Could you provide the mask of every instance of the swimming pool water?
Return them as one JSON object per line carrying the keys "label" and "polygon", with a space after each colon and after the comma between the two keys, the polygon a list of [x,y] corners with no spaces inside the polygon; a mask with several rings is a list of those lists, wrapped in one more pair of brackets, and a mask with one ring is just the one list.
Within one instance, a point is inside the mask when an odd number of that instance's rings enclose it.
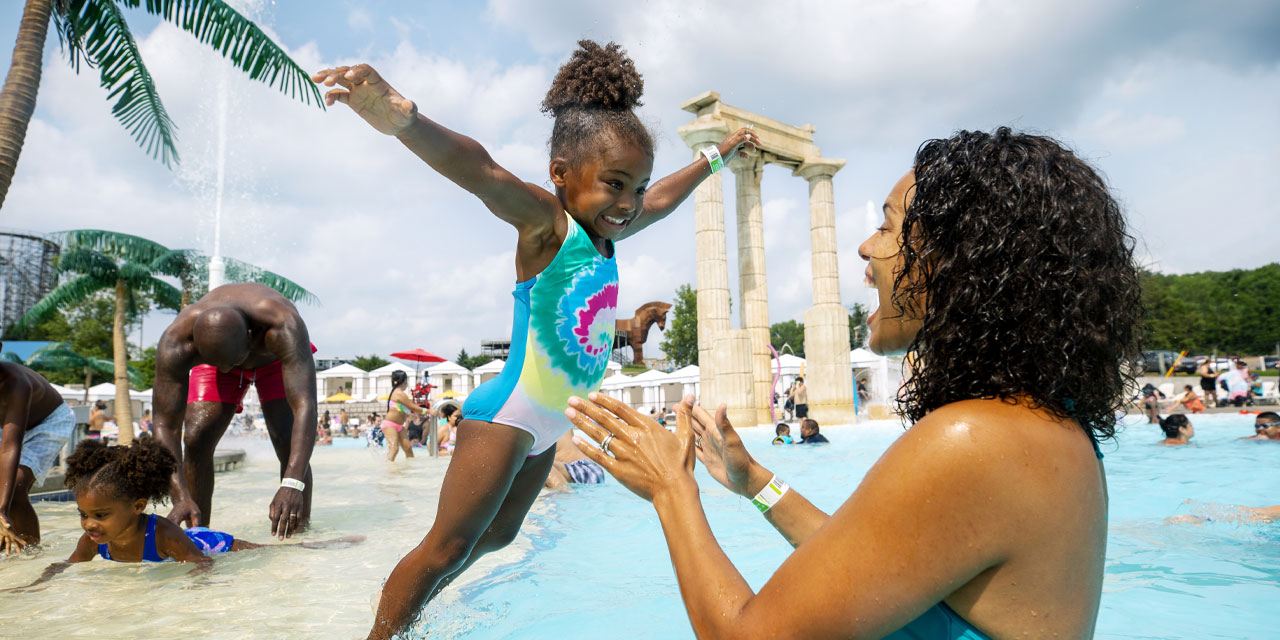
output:
{"label": "swimming pool water", "polygon": [[[310,541],[363,532],[369,540],[355,547],[315,550],[287,548],[257,550],[221,557],[207,574],[179,565],[123,565],[98,560],[73,567],[38,593],[0,595],[0,636],[280,638],[362,638],[372,619],[370,600],[398,559],[421,538],[432,518],[447,458],[387,462],[360,441],[337,439],[334,447],[317,447],[314,462],[317,496]],[[1277,638],[1275,602],[1280,593],[1280,525],[1237,524],[1165,525],[1165,517],[1182,513],[1215,513],[1226,504],[1265,505],[1280,504],[1280,443],[1236,440],[1252,433],[1252,415],[1193,416],[1196,434],[1192,447],[1160,447],[1159,428],[1131,417],[1116,444],[1103,444],[1111,502],[1105,584],[1096,638]],[[654,510],[611,480],[604,484],[540,497],[515,544],[482,560],[425,610],[417,638],[692,638]],[[763,462],[827,512],[837,507],[902,428],[894,421],[823,430],[833,444],[815,447],[771,447],[766,429],[742,430],[750,450]],[[711,524],[726,551],[754,588],[760,587],[791,549],[748,502],[730,495],[700,470],[699,480]],[[276,471],[266,441],[239,441],[251,454],[245,469],[219,475],[213,525],[255,542],[269,542],[265,516]],[[80,533],[73,503],[38,504],[46,543],[40,552],[0,562],[0,588],[34,580],[49,562],[67,557]]]}

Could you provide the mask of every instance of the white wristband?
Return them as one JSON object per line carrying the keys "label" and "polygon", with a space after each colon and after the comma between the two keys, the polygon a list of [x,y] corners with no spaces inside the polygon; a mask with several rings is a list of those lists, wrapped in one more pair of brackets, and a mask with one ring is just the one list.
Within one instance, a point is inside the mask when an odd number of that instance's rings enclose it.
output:
{"label": "white wristband", "polygon": [[771,509],[789,490],[789,485],[780,479],[775,475],[767,485],[752,499],[752,503],[763,513]]}
{"label": "white wristband", "polygon": [[302,481],[290,478],[282,478],[280,485],[282,487],[287,487],[295,489],[299,491],[304,491],[306,484]]}
{"label": "white wristband", "polygon": [[714,174],[723,168],[724,162],[722,157],[717,148],[713,145],[709,145],[700,149],[700,153],[704,155],[709,162],[712,174]]}

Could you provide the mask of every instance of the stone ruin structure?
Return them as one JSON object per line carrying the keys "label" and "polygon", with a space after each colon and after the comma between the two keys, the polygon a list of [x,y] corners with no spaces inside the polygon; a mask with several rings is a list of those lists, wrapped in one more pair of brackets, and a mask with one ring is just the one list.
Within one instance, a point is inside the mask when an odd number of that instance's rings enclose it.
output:
{"label": "stone ruin structure", "polygon": [[718,144],[728,133],[751,125],[760,138],[759,150],[749,158],[725,159],[736,177],[736,194],[740,329],[731,328],[722,172],[705,179],[695,192],[699,369],[702,397],[715,404],[726,403],[730,421],[743,426],[771,423],[772,379],[761,191],[762,168],[770,162],[790,169],[809,183],[813,307],[804,313],[806,369],[809,415],[821,424],[849,424],[855,421],[847,312],[840,297],[832,176],[846,164],[845,160],[824,158],[813,141],[813,125],[793,126],[725,104],[718,93],[709,91],[685,102],[681,108],[695,114],[695,119],[677,130],[698,159],[702,147]]}

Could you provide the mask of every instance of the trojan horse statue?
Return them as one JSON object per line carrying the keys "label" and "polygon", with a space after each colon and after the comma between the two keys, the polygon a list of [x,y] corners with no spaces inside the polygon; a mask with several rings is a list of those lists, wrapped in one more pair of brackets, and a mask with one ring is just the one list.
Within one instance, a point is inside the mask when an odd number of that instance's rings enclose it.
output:
{"label": "trojan horse statue", "polygon": [[667,314],[671,308],[672,304],[661,302],[650,302],[643,305],[636,310],[634,317],[625,319],[617,319],[614,345],[614,349],[629,346],[633,349],[633,364],[643,365],[642,345],[646,341],[651,325],[656,324],[665,331],[665,322]]}

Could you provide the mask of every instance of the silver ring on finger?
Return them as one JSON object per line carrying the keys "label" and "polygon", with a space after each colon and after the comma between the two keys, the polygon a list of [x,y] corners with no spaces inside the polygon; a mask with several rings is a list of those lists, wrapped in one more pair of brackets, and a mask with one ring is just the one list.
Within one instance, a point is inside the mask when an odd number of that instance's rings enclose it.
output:
{"label": "silver ring on finger", "polygon": [[700,436],[695,439],[694,443],[695,447],[701,448],[702,446],[702,437]]}
{"label": "silver ring on finger", "polygon": [[607,455],[610,454],[609,448],[611,441],[615,438],[614,434],[610,433],[601,443],[600,447],[601,451]]}

